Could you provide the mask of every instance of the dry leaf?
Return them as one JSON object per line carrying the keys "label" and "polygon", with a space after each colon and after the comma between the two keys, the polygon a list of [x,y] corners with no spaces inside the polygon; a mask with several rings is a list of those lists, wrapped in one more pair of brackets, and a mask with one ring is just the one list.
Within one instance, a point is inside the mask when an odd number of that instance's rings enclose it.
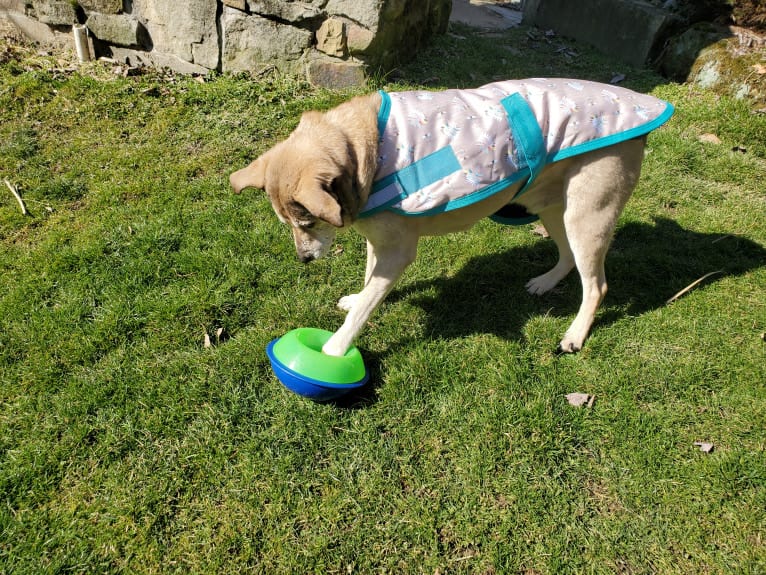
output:
{"label": "dry leaf", "polygon": [[541,224],[538,224],[533,227],[532,233],[536,235],[546,238],[550,237],[548,232],[546,228]]}
{"label": "dry leaf", "polygon": [[766,74],[766,65],[760,64],[761,63],[757,63],[752,66],[756,73],[759,74]]}
{"label": "dry leaf", "polygon": [[705,453],[710,453],[714,450],[714,446],[712,443],[702,442],[694,442],[695,446],[699,447],[700,451],[704,452]]}
{"label": "dry leaf", "polygon": [[565,396],[569,404],[575,407],[580,407],[584,406],[591,407],[593,404],[595,397],[589,394],[576,392],[574,393],[570,393]]}
{"label": "dry leaf", "polygon": [[722,143],[720,139],[714,134],[707,133],[699,136],[698,141],[705,143],[715,144],[717,145]]}

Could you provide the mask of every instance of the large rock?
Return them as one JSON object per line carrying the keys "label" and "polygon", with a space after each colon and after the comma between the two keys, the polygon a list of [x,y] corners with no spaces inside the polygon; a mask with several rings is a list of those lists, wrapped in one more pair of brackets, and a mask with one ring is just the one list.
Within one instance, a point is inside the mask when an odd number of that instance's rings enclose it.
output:
{"label": "large rock", "polygon": [[16,12],[8,12],[5,16],[18,30],[26,38],[47,47],[57,50],[67,50],[72,48],[72,39],[70,34],[66,34],[59,31],[44,24],[37,20]]}
{"label": "large rock", "polygon": [[[391,68],[411,58],[432,36],[446,32],[449,22],[452,0],[389,0],[382,11],[377,28],[372,28],[376,35],[369,46],[360,55],[369,65],[378,67]],[[345,0],[335,0],[340,3]]]}
{"label": "large rock", "polygon": [[143,26],[135,19],[128,15],[108,14],[92,13],[86,21],[86,26],[93,35],[100,40],[108,43],[126,47],[144,45],[148,43],[149,39]]}
{"label": "large rock", "polygon": [[340,61],[333,59],[320,56],[313,56],[309,62],[307,72],[308,79],[313,85],[331,88],[344,88],[361,85],[365,83],[366,79],[365,67],[362,63],[353,61]]}
{"label": "large rock", "polygon": [[122,0],[78,0],[77,2],[87,13],[96,12],[104,14],[118,14],[122,12],[123,8],[123,4]]}
{"label": "large rock", "polygon": [[[357,0],[328,0],[324,10],[331,16],[343,16],[369,29],[377,29],[380,20],[381,10],[385,0],[372,0],[364,2]],[[405,4],[408,0],[388,0],[389,5],[395,7],[394,10],[399,11],[401,5]],[[418,0],[413,3],[428,4],[430,0]]]}
{"label": "large rock", "polygon": [[321,0],[306,0],[302,1],[292,0],[247,0],[247,7],[250,12],[258,15],[281,20],[292,23],[298,23],[317,18],[322,14],[321,8],[325,1]]}
{"label": "large rock", "polygon": [[53,26],[64,26],[71,25],[77,22],[76,14],[73,3],[67,0],[34,0],[32,4],[36,16],[39,21],[45,24]]}
{"label": "large rock", "polygon": [[320,51],[331,56],[342,57],[346,54],[347,48],[345,24],[340,20],[332,18],[328,18],[322,24],[316,34],[316,48]]}
{"label": "large rock", "polygon": [[674,80],[682,82],[687,80],[691,71],[701,52],[707,47],[731,35],[725,28],[706,23],[697,23],[679,35],[672,38],[668,41],[657,63],[658,68],[663,75]]}
{"label": "large rock", "polygon": [[152,0],[133,0],[133,15],[144,23],[151,39],[153,51],[170,54],[188,62],[194,63],[209,69],[217,69],[219,62],[219,43],[216,16],[217,3],[206,0],[175,0],[171,2]]}
{"label": "large rock", "polygon": [[735,35],[718,41],[702,49],[691,67],[688,78],[700,87],[748,101],[760,107],[766,105],[766,76],[763,72],[763,62],[760,49],[750,50],[742,45],[743,39]]}
{"label": "large rock", "polygon": [[149,52],[128,48],[110,47],[110,57],[120,62],[122,62],[134,67],[150,67],[162,69],[167,69],[182,74],[189,74],[206,75],[209,71],[208,69],[181,59],[172,55],[159,52]]}
{"label": "large rock", "polygon": [[314,37],[311,31],[279,23],[273,20],[253,15],[249,16],[237,10],[225,7],[222,17],[223,42],[221,64],[224,72],[258,71],[266,66],[275,66],[281,70],[294,73],[303,71],[303,61]]}
{"label": "large rock", "polygon": [[247,4],[246,0],[222,0],[222,3],[227,6],[238,9],[243,11],[247,9]]}
{"label": "large rock", "polygon": [[677,16],[641,0],[527,0],[524,10],[524,22],[548,29],[552,29],[559,34],[585,42],[630,64],[639,66],[656,56],[673,27],[677,25]]}

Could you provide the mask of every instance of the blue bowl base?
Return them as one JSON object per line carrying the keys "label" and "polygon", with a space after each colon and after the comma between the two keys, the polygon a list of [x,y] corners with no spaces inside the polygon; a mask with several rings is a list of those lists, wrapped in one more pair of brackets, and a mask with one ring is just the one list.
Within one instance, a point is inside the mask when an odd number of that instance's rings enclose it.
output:
{"label": "blue bowl base", "polygon": [[279,339],[275,339],[268,344],[266,351],[273,371],[278,380],[288,389],[297,394],[317,402],[327,402],[343,396],[352,391],[365,385],[369,379],[369,374],[365,367],[365,376],[357,382],[345,384],[339,384],[324,382],[303,376],[284,365],[273,353],[273,347]]}

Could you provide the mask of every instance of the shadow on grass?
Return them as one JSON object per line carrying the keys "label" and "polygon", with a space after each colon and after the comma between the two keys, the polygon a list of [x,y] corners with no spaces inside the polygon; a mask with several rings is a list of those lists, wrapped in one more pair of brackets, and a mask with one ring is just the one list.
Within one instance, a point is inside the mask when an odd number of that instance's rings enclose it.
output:
{"label": "shadow on grass", "polygon": [[[546,313],[561,317],[575,314],[580,304],[581,290],[578,275],[574,271],[552,292],[541,297],[530,296],[523,287],[527,280],[544,272],[555,263],[557,252],[552,240],[542,240],[532,247],[520,247],[471,259],[454,277],[417,282],[398,288],[389,296],[389,300],[406,299],[427,311],[425,333],[428,338],[449,339],[489,333],[505,339],[523,340],[523,326],[534,316]],[[606,268],[609,290],[606,302],[597,315],[594,329],[610,324],[626,316],[638,315],[665,305],[668,299],[706,274],[721,270],[702,284],[708,285],[728,276],[736,276],[766,265],[766,249],[753,241],[737,235],[707,234],[684,229],[672,220],[658,217],[653,224],[628,223],[618,230],[607,257]],[[350,409],[363,408],[377,402],[376,391],[384,379],[381,370],[384,356],[411,343],[407,341],[395,341],[381,354],[365,353],[365,362],[370,372],[370,384],[333,403],[338,407]]]}
{"label": "shadow on grass", "polygon": [[[556,262],[557,252],[552,240],[543,240],[533,247],[519,247],[500,253],[477,257],[465,265],[456,276],[415,283],[393,293],[392,299],[408,296],[427,312],[426,335],[436,338],[456,338],[478,333],[490,333],[506,339],[522,339],[524,326],[531,316],[548,313],[561,317],[576,313],[580,303],[581,289],[578,275],[574,271],[552,292],[541,297],[530,296],[523,287],[527,280],[544,272]],[[670,219],[656,219],[654,225],[629,223],[619,229],[607,256],[606,269],[609,288],[606,303],[615,307],[605,312],[602,306],[595,325],[607,325],[627,315],[637,315],[663,306],[669,298],[709,272],[722,271],[704,282],[709,285],[727,276],[735,276],[766,265],[766,250],[758,244],[741,236],[700,233],[685,229]]]}
{"label": "shadow on grass", "polygon": [[[363,354],[365,365],[369,373],[369,382],[362,387],[354,390],[351,393],[326,403],[335,407],[352,410],[365,408],[374,404],[378,401],[377,394],[377,390],[384,382],[381,365],[383,355],[380,353],[373,353],[365,350]],[[396,345],[398,348],[399,342]]]}

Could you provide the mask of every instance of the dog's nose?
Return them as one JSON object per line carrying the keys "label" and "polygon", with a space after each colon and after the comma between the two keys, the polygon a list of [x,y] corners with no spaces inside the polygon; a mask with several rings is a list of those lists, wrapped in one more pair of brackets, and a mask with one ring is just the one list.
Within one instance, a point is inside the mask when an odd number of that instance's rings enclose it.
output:
{"label": "dog's nose", "polygon": [[308,263],[314,260],[315,256],[314,255],[309,253],[310,254],[298,254],[298,259],[303,263]]}

